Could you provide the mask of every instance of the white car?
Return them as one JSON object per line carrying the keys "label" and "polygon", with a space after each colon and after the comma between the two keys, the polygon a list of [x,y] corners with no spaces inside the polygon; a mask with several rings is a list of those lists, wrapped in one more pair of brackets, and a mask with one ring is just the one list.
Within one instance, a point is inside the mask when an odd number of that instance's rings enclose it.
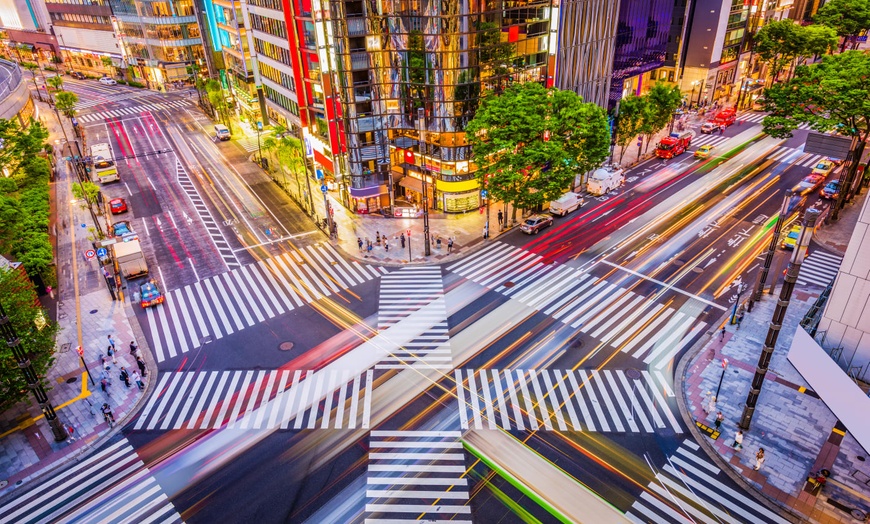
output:
{"label": "white car", "polygon": [[99,80],[100,83],[104,85],[115,85],[117,84],[116,80],[113,79],[109,77],[101,77]]}

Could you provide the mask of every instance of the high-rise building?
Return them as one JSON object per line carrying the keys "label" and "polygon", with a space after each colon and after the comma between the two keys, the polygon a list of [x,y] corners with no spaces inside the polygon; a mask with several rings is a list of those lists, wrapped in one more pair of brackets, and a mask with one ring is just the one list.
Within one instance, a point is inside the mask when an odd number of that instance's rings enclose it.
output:
{"label": "high-rise building", "polygon": [[120,40],[117,36],[116,27],[108,0],[91,0],[85,3],[78,0],[47,0],[45,4],[50,16],[52,25],[64,62],[74,70],[101,75],[112,75],[119,70],[128,67],[123,58]]}
{"label": "high-rise building", "polygon": [[0,29],[3,41],[8,44],[28,46],[33,52],[41,54],[40,59],[47,60],[58,53],[58,45],[55,37],[51,33],[51,24],[49,14],[42,0],[4,0],[0,5]]}

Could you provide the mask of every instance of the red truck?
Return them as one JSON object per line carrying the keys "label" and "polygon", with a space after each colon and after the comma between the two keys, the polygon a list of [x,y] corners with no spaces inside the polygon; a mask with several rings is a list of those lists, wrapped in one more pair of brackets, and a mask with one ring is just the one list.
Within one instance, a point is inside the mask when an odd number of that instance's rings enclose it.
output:
{"label": "red truck", "polygon": [[735,123],[736,119],[736,110],[733,108],[727,108],[720,111],[715,117],[712,122],[720,126],[729,126]]}
{"label": "red truck", "polygon": [[692,139],[692,134],[688,132],[672,133],[667,137],[663,138],[657,145],[655,150],[656,156],[660,158],[669,159],[681,154],[686,151],[690,144]]}

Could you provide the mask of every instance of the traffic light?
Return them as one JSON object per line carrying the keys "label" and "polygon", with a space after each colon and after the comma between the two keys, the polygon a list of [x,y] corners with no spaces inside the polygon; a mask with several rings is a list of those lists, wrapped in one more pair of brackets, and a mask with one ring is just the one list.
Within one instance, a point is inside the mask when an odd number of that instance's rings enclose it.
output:
{"label": "traffic light", "polygon": [[77,346],[76,349],[76,351],[81,358],[83,355],[83,350],[82,346]]}

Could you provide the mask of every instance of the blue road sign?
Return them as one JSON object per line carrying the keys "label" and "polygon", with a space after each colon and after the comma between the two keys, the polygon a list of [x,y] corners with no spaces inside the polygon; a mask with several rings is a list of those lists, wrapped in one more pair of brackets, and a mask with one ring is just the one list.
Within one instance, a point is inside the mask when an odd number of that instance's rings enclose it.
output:
{"label": "blue road sign", "polygon": [[261,121],[257,121],[256,125],[258,130],[262,131],[263,127],[263,125]]}
{"label": "blue road sign", "polygon": [[322,169],[316,169],[315,171],[317,180],[321,180],[324,178],[324,174]]}
{"label": "blue road sign", "polygon": [[108,253],[106,248],[98,248],[96,252],[97,256],[101,258],[105,258],[106,257]]}
{"label": "blue road sign", "polygon": [[82,223],[81,226],[81,228],[86,228],[86,224],[84,223]]}
{"label": "blue road sign", "polygon": [[488,194],[488,191],[486,189],[482,189],[484,190],[481,190],[481,197],[483,198],[487,198]]}
{"label": "blue road sign", "polygon": [[327,193],[328,190],[327,185],[324,184],[320,186],[320,188],[323,193]]}

